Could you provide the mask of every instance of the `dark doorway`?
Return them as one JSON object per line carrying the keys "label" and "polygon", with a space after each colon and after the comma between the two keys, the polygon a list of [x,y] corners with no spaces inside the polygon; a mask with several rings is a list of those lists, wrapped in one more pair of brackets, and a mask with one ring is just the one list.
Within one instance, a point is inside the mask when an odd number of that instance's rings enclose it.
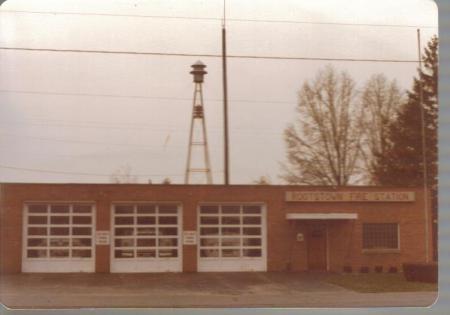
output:
{"label": "dark doorway", "polygon": [[327,271],[327,228],[326,224],[320,223],[314,223],[308,226],[307,239],[306,238],[307,246],[307,256],[308,270],[321,271]]}

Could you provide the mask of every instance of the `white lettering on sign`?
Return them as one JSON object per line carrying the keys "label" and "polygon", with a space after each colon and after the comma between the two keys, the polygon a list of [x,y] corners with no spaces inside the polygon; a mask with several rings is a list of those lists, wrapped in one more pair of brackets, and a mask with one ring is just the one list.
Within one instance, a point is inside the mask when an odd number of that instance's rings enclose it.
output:
{"label": "white lettering on sign", "polygon": [[108,231],[96,231],[96,235],[95,237],[96,241],[96,245],[109,245],[110,243],[110,232]]}
{"label": "white lettering on sign", "polygon": [[411,202],[415,201],[415,192],[408,191],[400,192],[389,192],[385,191],[375,192],[353,192],[349,191],[345,192],[303,192],[287,191],[285,200],[288,202]]}
{"label": "white lettering on sign", "polygon": [[196,231],[184,231],[183,234],[183,245],[196,245],[197,243],[197,235]]}

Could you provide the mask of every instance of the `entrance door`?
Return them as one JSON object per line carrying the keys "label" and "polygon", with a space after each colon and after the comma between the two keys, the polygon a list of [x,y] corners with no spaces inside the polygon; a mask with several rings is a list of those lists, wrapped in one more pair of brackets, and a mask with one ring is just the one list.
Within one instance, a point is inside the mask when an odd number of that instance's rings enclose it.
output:
{"label": "entrance door", "polygon": [[307,242],[307,254],[308,270],[318,270],[323,271],[327,270],[327,229],[326,224],[313,224],[308,227]]}

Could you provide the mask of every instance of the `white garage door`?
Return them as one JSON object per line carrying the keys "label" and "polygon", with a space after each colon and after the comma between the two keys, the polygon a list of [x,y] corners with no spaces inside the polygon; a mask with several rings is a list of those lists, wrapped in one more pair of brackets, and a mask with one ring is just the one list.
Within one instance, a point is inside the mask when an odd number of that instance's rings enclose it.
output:
{"label": "white garage door", "polygon": [[198,263],[198,271],[266,271],[266,235],[265,210],[263,205],[247,204],[204,204],[199,207],[199,220],[198,224],[199,230]]}
{"label": "white garage door", "polygon": [[24,216],[23,251],[22,272],[95,272],[95,258],[93,237],[94,225],[94,208],[92,204],[73,203],[69,204],[52,203],[48,204],[38,203],[25,204]]}
{"label": "white garage door", "polygon": [[112,217],[113,237],[111,259],[111,272],[182,272],[181,244],[180,240],[181,214],[180,206],[176,204],[164,204],[143,203],[139,204],[113,204]]}

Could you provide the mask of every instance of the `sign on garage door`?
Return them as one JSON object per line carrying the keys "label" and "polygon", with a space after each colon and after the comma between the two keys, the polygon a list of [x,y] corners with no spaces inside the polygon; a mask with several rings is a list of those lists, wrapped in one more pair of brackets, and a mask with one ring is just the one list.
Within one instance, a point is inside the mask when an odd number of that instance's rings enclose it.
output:
{"label": "sign on garage door", "polygon": [[24,242],[22,266],[22,272],[95,272],[95,261],[93,236],[94,224],[94,208],[92,204],[73,203],[69,204],[52,203],[48,204],[40,203],[31,203],[25,205],[24,216]]}
{"label": "sign on garage door", "polygon": [[181,213],[179,205],[175,204],[164,204],[143,203],[139,204],[113,204],[112,215],[113,238],[112,245],[111,272],[178,272],[182,270],[180,231],[181,223]]}
{"label": "sign on garage door", "polygon": [[266,271],[265,213],[263,205],[238,204],[206,204],[199,207],[199,230],[198,271]]}

